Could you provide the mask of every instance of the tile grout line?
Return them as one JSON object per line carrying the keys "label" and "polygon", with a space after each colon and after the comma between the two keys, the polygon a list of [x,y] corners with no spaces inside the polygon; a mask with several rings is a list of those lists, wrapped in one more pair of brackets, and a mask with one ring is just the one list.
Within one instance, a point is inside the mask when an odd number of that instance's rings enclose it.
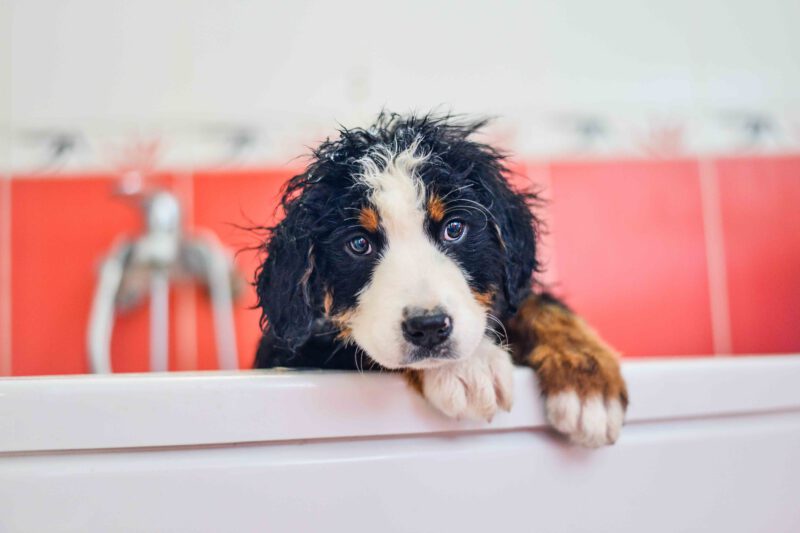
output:
{"label": "tile grout line", "polygon": [[11,275],[11,212],[12,206],[11,197],[12,191],[10,174],[0,173],[0,186],[2,190],[0,194],[0,322],[2,345],[0,349],[0,376],[10,376],[12,372],[12,348],[11,307],[12,290]]}
{"label": "tile grout line", "polygon": [[729,299],[723,224],[718,176],[714,160],[702,157],[698,162],[701,205],[706,253],[713,346],[716,356],[730,355],[732,351]]}

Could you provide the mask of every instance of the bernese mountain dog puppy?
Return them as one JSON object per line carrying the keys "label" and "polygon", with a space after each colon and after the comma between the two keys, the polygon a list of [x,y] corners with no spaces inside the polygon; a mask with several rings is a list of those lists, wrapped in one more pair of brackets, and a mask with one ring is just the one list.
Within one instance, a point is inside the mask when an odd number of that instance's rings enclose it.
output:
{"label": "bernese mountain dog puppy", "polygon": [[370,128],[342,129],[337,139],[322,142],[305,171],[287,181],[282,199],[283,220],[271,229],[263,248],[266,258],[256,274],[256,288],[262,312],[263,338],[254,362],[256,368],[295,367],[330,369],[384,369],[403,372],[410,384],[441,412],[450,417],[490,420],[498,409],[510,410],[513,402],[512,364],[529,366],[537,372],[550,423],[576,443],[594,447],[617,441],[629,399],[615,352],[563,303],[538,288],[533,276],[537,271],[537,222],[530,207],[536,196],[514,190],[507,181],[508,171],[502,153],[472,138],[486,121],[468,122],[448,116],[401,116],[383,112]]}

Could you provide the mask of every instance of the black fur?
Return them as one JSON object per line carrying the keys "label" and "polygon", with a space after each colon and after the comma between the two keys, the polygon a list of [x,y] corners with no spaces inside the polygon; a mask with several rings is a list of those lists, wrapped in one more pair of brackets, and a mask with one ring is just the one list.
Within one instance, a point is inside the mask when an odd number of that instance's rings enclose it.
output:
{"label": "black fur", "polygon": [[[354,177],[362,170],[359,161],[383,144],[397,153],[419,141],[418,151],[430,156],[417,170],[427,190],[443,198],[449,215],[440,223],[428,221],[428,231],[435,237],[453,214],[469,222],[469,236],[460,247],[440,245],[470,276],[472,289],[478,292],[497,291],[494,313],[504,321],[514,313],[518,304],[530,293],[533,273],[537,269],[535,221],[530,208],[535,195],[512,190],[507,181],[508,172],[503,155],[491,147],[471,139],[486,121],[464,122],[449,116],[410,116],[382,113],[372,127],[365,129],[342,129],[337,139],[324,141],[314,152],[306,171],[288,180],[281,203],[285,218],[272,229],[263,249],[267,258],[256,274],[256,287],[262,314],[264,336],[255,361],[255,367],[291,366],[353,369],[372,364],[366,355],[336,339],[338,328],[324,313],[325,290],[333,294],[332,316],[355,305],[358,292],[369,280],[375,256],[355,257],[347,252],[345,242],[355,234],[358,211],[367,204],[367,188]],[[380,232],[368,236],[376,249],[384,245]]]}

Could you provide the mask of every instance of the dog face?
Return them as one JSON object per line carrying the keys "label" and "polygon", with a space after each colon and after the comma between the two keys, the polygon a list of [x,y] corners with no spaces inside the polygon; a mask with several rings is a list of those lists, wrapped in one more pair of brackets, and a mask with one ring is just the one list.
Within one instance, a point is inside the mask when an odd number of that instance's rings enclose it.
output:
{"label": "dog face", "polygon": [[483,123],[463,125],[444,118],[381,116],[373,127],[365,130],[343,130],[338,140],[325,142],[314,154],[315,159],[304,173],[289,180],[283,200],[285,219],[274,228],[265,248],[268,257],[257,275],[257,288],[265,325],[276,339],[290,349],[297,349],[314,336],[334,332],[340,342],[357,344],[374,361],[386,368],[427,368],[470,356],[493,323],[509,312],[529,289],[531,274],[535,266],[533,221],[524,195],[513,192],[506,183],[501,156],[491,148],[468,139]]}

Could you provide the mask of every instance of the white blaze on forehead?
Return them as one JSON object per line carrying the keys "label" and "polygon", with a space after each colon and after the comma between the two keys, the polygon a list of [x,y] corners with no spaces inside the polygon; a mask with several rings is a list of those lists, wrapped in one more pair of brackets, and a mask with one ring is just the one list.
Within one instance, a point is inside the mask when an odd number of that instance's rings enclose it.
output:
{"label": "white blaze on forehead", "polygon": [[416,173],[416,169],[426,158],[417,154],[417,144],[413,143],[408,149],[395,155],[385,147],[365,158],[361,162],[363,170],[360,178],[370,189],[370,200],[376,207],[380,216],[382,225],[388,237],[408,237],[409,231],[422,230],[424,223],[424,207],[425,193],[424,186]]}

